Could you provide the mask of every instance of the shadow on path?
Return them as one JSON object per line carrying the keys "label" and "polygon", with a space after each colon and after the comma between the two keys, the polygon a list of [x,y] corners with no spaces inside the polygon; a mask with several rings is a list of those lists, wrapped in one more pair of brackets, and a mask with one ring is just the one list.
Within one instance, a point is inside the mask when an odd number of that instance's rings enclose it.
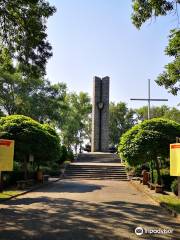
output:
{"label": "shadow on path", "polygon": [[[119,201],[104,202],[98,203],[80,201],[68,199],[60,198],[55,199],[41,196],[37,198],[27,198],[15,199],[8,202],[8,208],[0,209],[0,240],[21,240],[23,239],[34,240],[103,240],[152,239],[178,239],[178,232],[179,224],[174,221],[157,206]],[[137,238],[134,233],[134,229],[139,226],[156,229],[158,228],[162,228],[162,224],[166,228],[174,229],[174,235],[152,235],[154,236],[145,235]],[[127,237],[127,231],[131,237]],[[22,208],[22,204],[27,205]]]}
{"label": "shadow on path", "polygon": [[[56,184],[51,186],[51,188],[44,187],[43,190],[41,189],[37,189],[36,192],[40,192],[51,193],[55,192],[60,193],[64,192],[65,193],[85,193],[92,192],[96,190],[100,190],[105,186],[98,184],[92,184],[85,182],[79,182],[75,181],[74,183],[71,179],[71,181],[63,181]],[[58,187],[57,188],[57,184],[60,186]]]}

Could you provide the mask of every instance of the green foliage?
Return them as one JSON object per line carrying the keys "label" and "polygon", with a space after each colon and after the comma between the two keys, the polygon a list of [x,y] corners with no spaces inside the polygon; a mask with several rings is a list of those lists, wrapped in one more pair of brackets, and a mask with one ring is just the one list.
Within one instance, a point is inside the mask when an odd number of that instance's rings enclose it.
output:
{"label": "green foliage", "polygon": [[[170,172],[169,169],[164,169],[164,168],[160,170],[162,181],[163,184],[166,190],[169,190],[167,191],[171,190],[171,185],[173,181],[174,181],[176,177],[172,176],[170,176]],[[157,183],[158,178],[157,171],[155,170],[153,171],[154,183]]]}
{"label": "green foliage", "polygon": [[[165,54],[169,56],[174,58],[174,60],[170,63],[165,66],[165,69],[163,73],[159,75],[156,81],[160,86],[164,86],[170,92],[174,95],[178,95],[177,94],[180,89],[180,48],[179,49],[180,43],[180,31],[178,26],[176,29],[171,30],[169,38],[169,43],[165,50]],[[165,16],[169,13],[177,14],[177,18],[179,22],[178,9],[179,5],[180,7],[180,1],[178,0],[171,1],[165,0],[153,1],[155,0],[132,0],[133,4],[133,8],[132,21],[135,26],[139,29],[142,25],[144,23],[148,20],[160,16]]]}
{"label": "green foliage", "polygon": [[63,162],[67,160],[68,153],[67,149],[63,144],[61,147],[61,151],[60,158],[61,162]]}
{"label": "green foliage", "polygon": [[0,117],[1,117],[5,116],[3,112],[2,111],[1,109],[0,112]]}
{"label": "green foliage", "polygon": [[133,166],[127,165],[126,167],[127,171],[133,175],[133,176],[140,177],[142,176],[142,171],[144,170],[149,171],[150,170],[148,164],[142,164],[144,165],[140,164],[142,165]]}
{"label": "green foliage", "polygon": [[3,138],[11,139],[15,140],[15,160],[22,162],[28,160],[30,154],[34,155],[35,163],[39,164],[47,161],[51,162],[52,161],[58,161],[60,154],[60,143],[59,138],[57,134],[54,129],[52,129],[49,125],[45,124],[41,124],[28,117],[20,115],[13,115],[9,116],[0,118],[0,131],[7,132],[3,136]]}
{"label": "green foliage", "polygon": [[142,24],[153,17],[155,18],[159,16],[164,16],[166,15],[174,9],[176,8],[176,2],[178,5],[178,1],[174,0],[175,1],[160,0],[156,1],[152,0],[132,0],[133,4],[133,9],[132,20],[134,25],[138,28],[139,28],[143,25]]}
{"label": "green foliage", "polygon": [[73,161],[74,159],[74,155],[72,150],[69,150],[67,156],[67,161]]}
{"label": "green foliage", "polygon": [[6,56],[0,58],[0,110],[5,112],[10,115],[11,114],[20,114],[32,117],[34,119],[41,122],[47,122],[51,121],[60,124],[62,121],[62,113],[66,107],[65,104],[66,89],[66,85],[63,83],[52,84],[48,81],[43,79],[35,78],[24,78],[18,67],[13,67],[12,63],[12,59],[8,55],[4,55]]}
{"label": "green foliage", "polygon": [[83,141],[85,138],[89,138],[90,130],[89,128],[90,118],[91,109],[90,98],[87,93],[80,92],[79,95],[75,94],[76,93],[71,93],[66,96],[66,100],[67,108],[63,115],[64,121],[61,126],[61,133],[63,141],[63,143],[68,149],[68,150],[72,149],[73,146],[76,152],[79,144],[81,150]]}
{"label": "green foliage", "polygon": [[161,119],[157,119],[147,120],[138,125],[135,126],[123,135],[120,142],[119,149],[120,154],[121,158],[127,161],[129,165],[136,166],[143,163],[153,161],[155,165],[157,172],[157,183],[162,185],[162,180],[160,171],[159,158],[163,159],[168,158],[169,154],[169,144],[175,142],[176,137],[180,135],[180,124],[170,120]]}
{"label": "green foliage", "polygon": [[159,202],[164,204],[168,206],[168,208],[169,208],[177,212],[178,213],[180,213],[180,201],[176,196],[170,195],[166,195],[158,194],[160,195],[156,195],[154,198],[159,201]]}
{"label": "green foliage", "polygon": [[180,89],[180,45],[180,30],[178,29],[173,29],[175,30],[171,30],[171,33],[169,37],[169,43],[166,49],[165,50],[165,54],[169,56],[174,58],[174,60],[170,63],[166,65],[165,66],[165,71],[161,74],[158,77],[156,81],[159,84],[157,85],[163,86],[167,89],[174,95],[178,95],[177,94]]}
{"label": "green foliage", "polygon": [[172,183],[171,185],[171,189],[174,194],[177,195],[178,195],[178,182],[176,178]]}
{"label": "green foliage", "polygon": [[169,144],[175,142],[175,138],[180,135],[180,124],[169,120],[161,119],[153,119],[151,120],[147,120],[140,124],[135,126],[124,134],[121,139],[119,147],[119,151],[122,159],[126,160],[130,165],[134,166],[153,160],[158,157],[165,158],[169,157]]}
{"label": "green foliage", "polygon": [[[151,109],[150,114],[151,118],[163,118],[175,121],[179,123],[180,123],[180,111],[176,108],[175,107],[171,108],[165,105],[163,105],[159,107],[151,107]],[[143,107],[134,110],[135,114],[137,115],[137,119],[141,121],[149,119],[148,118],[148,108],[147,106],[143,106]]]}
{"label": "green foliage", "polygon": [[135,121],[133,117],[134,113],[135,112],[131,109],[128,109],[126,105],[126,103],[120,102],[116,104],[112,102],[110,105],[109,112],[110,110],[109,117],[109,131],[110,143],[113,145],[117,145],[122,134],[132,127],[134,125]]}
{"label": "green foliage", "polygon": [[20,67],[25,75],[37,76],[45,74],[45,67],[47,60],[52,54],[52,48],[47,39],[47,29],[46,22],[49,17],[54,13],[56,9],[47,2],[49,1],[41,0],[34,0],[36,1],[28,0],[5,0],[0,0],[0,6],[1,4],[0,13],[0,45],[4,48],[8,49],[9,54],[14,58],[20,63]]}
{"label": "green foliage", "polygon": [[44,80],[39,86],[35,88],[32,94],[28,94],[27,99],[26,97],[28,109],[23,113],[42,123],[51,121],[52,122],[57,126],[62,124],[63,120],[63,113],[67,108],[65,101],[66,95],[66,85],[63,83],[52,84],[48,81]]}

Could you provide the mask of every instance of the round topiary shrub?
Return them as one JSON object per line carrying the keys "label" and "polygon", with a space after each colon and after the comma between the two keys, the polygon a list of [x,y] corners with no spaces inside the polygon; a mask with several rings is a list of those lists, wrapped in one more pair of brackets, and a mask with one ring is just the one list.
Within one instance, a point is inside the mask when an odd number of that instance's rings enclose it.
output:
{"label": "round topiary shrub", "polygon": [[55,130],[46,124],[42,124],[28,117],[21,115],[9,115],[11,116],[1,117],[0,120],[0,132],[4,132],[2,138],[15,140],[15,153],[14,158],[17,162],[21,162],[26,167],[29,159],[30,154],[34,156],[34,162],[37,166],[46,162],[57,161],[59,160],[60,152],[60,140]]}
{"label": "round topiary shrub", "polygon": [[178,181],[176,180],[174,180],[171,185],[171,189],[174,194],[177,195],[178,195]]}
{"label": "round topiary shrub", "polygon": [[152,161],[154,162],[157,172],[157,183],[161,184],[160,168],[159,163],[159,158],[164,159],[169,157],[169,145],[175,142],[177,136],[180,136],[180,124],[170,120],[164,119],[160,119],[156,118],[156,119],[147,120],[135,126],[124,134],[121,139],[118,150],[120,153],[120,157],[127,162],[130,166],[135,166]]}

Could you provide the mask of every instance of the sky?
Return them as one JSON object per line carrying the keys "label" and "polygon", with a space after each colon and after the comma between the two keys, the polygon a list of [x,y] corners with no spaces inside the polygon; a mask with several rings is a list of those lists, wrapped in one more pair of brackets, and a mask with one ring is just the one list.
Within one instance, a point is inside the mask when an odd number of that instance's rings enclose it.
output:
{"label": "sky", "polygon": [[79,93],[80,91],[87,92],[92,97],[93,76],[97,76],[101,77],[110,76],[110,101],[118,102],[122,101],[127,103],[129,108],[137,108],[147,104],[146,102],[132,101],[129,98],[147,98],[148,90],[148,79],[151,79],[151,98],[167,98],[169,102],[156,102],[151,105],[158,106],[165,104],[175,108],[179,102],[179,96],[174,96],[168,93],[166,89],[157,85],[154,81],[159,74],[163,71],[164,65],[172,60],[163,53],[168,41],[169,30],[177,26],[176,16],[171,16],[161,17],[151,22],[145,23],[140,30],[137,30],[131,21],[131,15],[132,11],[131,0],[49,0],[50,4],[55,5],[58,11],[48,20],[48,38],[53,48],[53,56],[49,61],[47,67],[47,77],[52,83],[63,82],[67,84],[69,91]]}

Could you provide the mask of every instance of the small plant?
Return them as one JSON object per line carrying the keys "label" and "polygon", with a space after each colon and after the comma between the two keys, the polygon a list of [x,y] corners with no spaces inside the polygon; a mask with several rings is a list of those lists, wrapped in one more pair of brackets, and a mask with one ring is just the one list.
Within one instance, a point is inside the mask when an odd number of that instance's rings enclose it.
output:
{"label": "small plant", "polygon": [[177,195],[178,195],[178,181],[176,180],[174,180],[171,185],[171,189],[174,194]]}

